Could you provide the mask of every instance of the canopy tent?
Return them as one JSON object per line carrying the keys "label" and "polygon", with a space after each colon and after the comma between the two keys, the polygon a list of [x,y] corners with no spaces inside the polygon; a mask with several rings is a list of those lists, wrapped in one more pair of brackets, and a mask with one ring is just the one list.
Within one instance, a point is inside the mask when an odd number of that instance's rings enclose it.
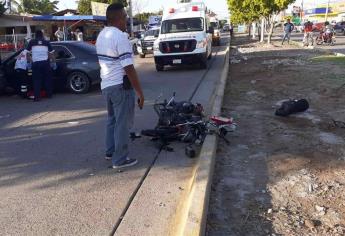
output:
{"label": "canopy tent", "polygon": [[106,17],[104,16],[83,15],[78,15],[62,16],[44,15],[40,16],[33,16],[32,20],[33,19],[35,21],[84,21],[82,20],[90,21],[94,20],[95,21],[106,21]]}
{"label": "canopy tent", "polygon": [[[105,23],[106,21],[106,17],[104,16],[83,15],[68,15],[62,16],[46,15],[42,15],[40,16],[35,16],[31,19],[34,21],[40,21],[59,22],[63,22],[64,24],[63,30],[64,34],[64,40],[68,39],[67,38],[67,28],[71,28],[75,25],[79,24],[80,22],[87,21],[96,22],[94,21]],[[70,22],[68,27],[67,22]]]}

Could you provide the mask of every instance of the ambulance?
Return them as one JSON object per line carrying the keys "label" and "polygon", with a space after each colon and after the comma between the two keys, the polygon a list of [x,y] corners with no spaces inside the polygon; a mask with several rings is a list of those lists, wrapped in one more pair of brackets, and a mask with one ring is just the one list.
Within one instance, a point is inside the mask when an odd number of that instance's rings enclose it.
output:
{"label": "ambulance", "polygon": [[158,38],[154,44],[154,59],[157,72],[158,71],[163,71],[166,65],[175,65],[198,64],[203,69],[207,69],[207,60],[212,57],[212,36],[214,32],[213,26],[211,27],[209,18],[206,13],[206,7],[203,1],[181,0],[178,4],[165,10],[163,14],[160,33]]}

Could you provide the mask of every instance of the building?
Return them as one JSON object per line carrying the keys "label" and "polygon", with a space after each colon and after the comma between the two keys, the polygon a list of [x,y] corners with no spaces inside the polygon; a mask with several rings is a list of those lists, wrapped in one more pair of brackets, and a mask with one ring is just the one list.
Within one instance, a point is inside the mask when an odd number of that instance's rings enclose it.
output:
{"label": "building", "polygon": [[313,22],[324,22],[326,19],[326,14],[327,16],[327,21],[332,22],[336,22],[345,21],[345,3],[344,1],[340,1],[338,2],[329,4],[328,13],[327,10],[327,5],[323,4],[322,5],[318,5],[314,8],[311,8],[304,11],[304,18]]}

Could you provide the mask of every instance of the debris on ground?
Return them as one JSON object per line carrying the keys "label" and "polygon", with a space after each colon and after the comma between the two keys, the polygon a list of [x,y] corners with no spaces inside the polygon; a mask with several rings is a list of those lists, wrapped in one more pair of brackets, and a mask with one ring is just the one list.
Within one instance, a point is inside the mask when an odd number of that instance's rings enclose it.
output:
{"label": "debris on ground", "polygon": [[[259,43],[253,42],[246,37],[237,36],[232,44],[231,57],[242,60],[238,63],[232,63],[222,111],[224,116],[231,115],[235,117],[239,125],[237,131],[229,135],[230,145],[228,146],[223,142],[219,143],[213,180],[207,225],[207,235],[244,235],[248,236],[269,235],[281,235],[296,236],[305,235],[336,236],[345,235],[345,112],[344,108],[345,92],[339,89],[345,82],[343,65],[324,62],[314,62],[309,59],[320,56],[319,52],[302,49],[288,45],[283,47],[273,46],[267,47]],[[282,104],[287,99],[304,98],[311,102],[308,110],[285,119],[272,115],[272,111]],[[244,55],[247,59],[243,60]]]}

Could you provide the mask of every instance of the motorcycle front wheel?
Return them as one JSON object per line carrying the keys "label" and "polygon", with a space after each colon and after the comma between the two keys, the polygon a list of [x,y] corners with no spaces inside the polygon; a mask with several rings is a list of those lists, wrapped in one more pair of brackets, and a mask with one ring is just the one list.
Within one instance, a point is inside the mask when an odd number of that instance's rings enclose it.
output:
{"label": "motorcycle front wheel", "polygon": [[322,45],[323,41],[323,39],[319,37],[318,36],[315,40],[317,45]]}

